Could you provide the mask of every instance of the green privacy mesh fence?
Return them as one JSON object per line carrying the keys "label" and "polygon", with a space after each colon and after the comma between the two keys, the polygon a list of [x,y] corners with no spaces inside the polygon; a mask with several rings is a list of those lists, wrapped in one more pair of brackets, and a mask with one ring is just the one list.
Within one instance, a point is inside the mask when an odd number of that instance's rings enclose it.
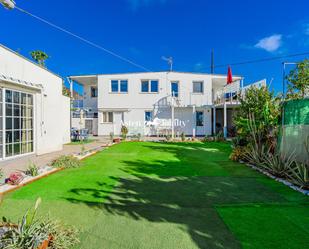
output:
{"label": "green privacy mesh fence", "polygon": [[309,99],[303,99],[301,100],[294,100],[285,102],[283,106],[283,118],[284,124],[282,128],[280,145],[280,149],[283,156],[288,156],[292,153],[295,154],[298,161],[309,162],[309,155],[308,151],[309,141]]}
{"label": "green privacy mesh fence", "polygon": [[299,100],[293,100],[285,102],[283,106],[284,121],[284,125],[309,125],[309,99],[303,99]]}

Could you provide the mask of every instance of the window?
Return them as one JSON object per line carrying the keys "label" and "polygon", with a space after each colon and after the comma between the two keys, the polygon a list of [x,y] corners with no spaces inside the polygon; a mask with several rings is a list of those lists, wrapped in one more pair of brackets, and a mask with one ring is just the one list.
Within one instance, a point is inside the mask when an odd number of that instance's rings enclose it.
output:
{"label": "window", "polygon": [[203,88],[203,83],[205,82],[193,82],[193,93],[203,93],[204,89]]}
{"label": "window", "polygon": [[153,115],[151,111],[146,111],[145,114],[145,120],[146,122],[151,121],[152,121],[152,115]]}
{"label": "window", "polygon": [[103,112],[103,123],[113,123],[113,112]]}
{"label": "window", "polygon": [[204,126],[204,113],[199,111],[197,112],[196,113],[196,126],[200,127],[203,126]]}
{"label": "window", "polygon": [[[0,119],[5,118],[5,131],[4,146],[2,139],[0,145],[0,149],[5,146],[5,156],[9,157],[33,152],[33,95],[22,92],[9,90],[5,90],[5,101],[4,106],[6,111],[6,115],[4,118],[0,112]],[[2,150],[0,151],[0,157],[3,157]]]}
{"label": "window", "polygon": [[142,80],[141,85],[141,92],[144,93],[158,93],[159,91],[159,81],[157,80]]}
{"label": "window", "polygon": [[98,92],[97,87],[91,87],[91,97],[94,98],[98,97]]}
{"label": "window", "polygon": [[112,80],[111,83],[111,91],[114,92],[119,92],[118,80]]}
{"label": "window", "polygon": [[111,92],[114,93],[127,93],[128,91],[128,81],[126,80],[112,80],[111,83]]}
{"label": "window", "polygon": [[142,81],[141,86],[141,91],[144,92],[149,92],[149,81]]}

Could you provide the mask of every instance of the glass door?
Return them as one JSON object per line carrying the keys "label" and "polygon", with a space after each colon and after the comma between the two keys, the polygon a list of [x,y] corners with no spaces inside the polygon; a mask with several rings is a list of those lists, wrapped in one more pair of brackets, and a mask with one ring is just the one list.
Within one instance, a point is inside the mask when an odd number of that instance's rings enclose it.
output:
{"label": "glass door", "polygon": [[178,98],[179,96],[179,82],[171,82],[171,90],[172,96]]}

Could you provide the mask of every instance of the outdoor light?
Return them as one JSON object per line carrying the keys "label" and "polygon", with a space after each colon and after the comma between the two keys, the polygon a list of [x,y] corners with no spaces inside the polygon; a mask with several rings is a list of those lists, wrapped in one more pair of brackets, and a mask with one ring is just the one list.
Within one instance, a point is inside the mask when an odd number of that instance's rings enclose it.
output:
{"label": "outdoor light", "polygon": [[15,5],[15,2],[12,0],[0,0],[0,2],[5,8],[10,9],[14,9]]}

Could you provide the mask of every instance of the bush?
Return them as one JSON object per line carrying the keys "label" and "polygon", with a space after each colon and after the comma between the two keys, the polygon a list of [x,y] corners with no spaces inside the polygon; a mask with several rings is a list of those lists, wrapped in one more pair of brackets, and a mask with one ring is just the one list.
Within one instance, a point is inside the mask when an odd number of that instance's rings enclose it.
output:
{"label": "bush", "polygon": [[51,166],[57,168],[75,168],[80,167],[81,164],[79,160],[73,156],[69,155],[64,155],[52,161]]}
{"label": "bush", "polygon": [[38,171],[39,169],[38,168],[34,163],[30,162],[27,169],[25,173],[26,175],[31,176],[33,177],[38,176],[39,172]]}
{"label": "bush", "polygon": [[7,219],[3,217],[3,221],[0,226],[4,232],[0,236],[0,248],[23,249],[30,249],[45,248],[60,249],[69,248],[79,242],[77,235],[77,230],[73,228],[64,226],[58,221],[54,221],[50,219],[37,218],[37,210],[41,200],[39,198],[36,203],[35,207],[27,211],[22,218],[18,223],[19,224],[14,224]]}
{"label": "bush", "polygon": [[287,173],[288,179],[294,184],[299,186],[300,188],[309,190],[309,166],[304,163],[301,163],[297,162],[293,165],[291,165]]}
{"label": "bush", "polygon": [[233,161],[237,161],[237,162],[245,159],[245,155],[247,152],[247,148],[245,147],[238,146],[234,148],[229,158]]}
{"label": "bush", "polygon": [[124,140],[126,140],[128,132],[128,128],[127,127],[123,125],[121,128],[121,133],[123,141]]}
{"label": "bush", "polygon": [[4,174],[3,175],[3,171],[0,167],[0,180],[2,178]]}
{"label": "bush", "polygon": [[185,133],[183,131],[181,134],[181,141],[183,141],[183,143],[186,139]]}

